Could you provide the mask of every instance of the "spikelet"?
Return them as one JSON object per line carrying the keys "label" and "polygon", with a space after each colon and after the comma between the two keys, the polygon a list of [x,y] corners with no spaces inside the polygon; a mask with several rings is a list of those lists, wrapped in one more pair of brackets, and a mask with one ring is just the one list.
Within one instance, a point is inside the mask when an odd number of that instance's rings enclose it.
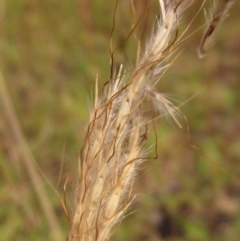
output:
{"label": "spikelet", "polygon": [[203,36],[198,50],[198,54],[199,58],[203,58],[206,54],[207,50],[209,49],[212,44],[213,38],[214,33],[216,29],[224,20],[227,16],[229,10],[233,3],[233,1],[229,0],[214,0],[209,16],[207,16],[207,27],[205,32]]}

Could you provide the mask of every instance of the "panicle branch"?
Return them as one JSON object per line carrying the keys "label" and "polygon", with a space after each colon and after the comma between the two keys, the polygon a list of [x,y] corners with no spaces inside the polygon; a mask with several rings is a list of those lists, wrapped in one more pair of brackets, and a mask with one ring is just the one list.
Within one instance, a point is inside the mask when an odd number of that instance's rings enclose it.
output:
{"label": "panicle branch", "polygon": [[213,40],[213,36],[216,29],[224,20],[227,17],[229,9],[230,9],[234,1],[230,0],[214,0],[213,4],[209,12],[209,16],[206,16],[207,27],[205,32],[202,38],[198,51],[199,58],[201,58],[205,57],[207,50],[211,47]]}

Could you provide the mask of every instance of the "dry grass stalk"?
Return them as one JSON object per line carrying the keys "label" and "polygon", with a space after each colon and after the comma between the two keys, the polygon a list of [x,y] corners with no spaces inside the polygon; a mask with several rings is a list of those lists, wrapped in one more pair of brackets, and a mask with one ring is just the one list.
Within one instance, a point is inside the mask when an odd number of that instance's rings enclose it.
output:
{"label": "dry grass stalk", "polygon": [[178,41],[177,29],[182,12],[194,1],[182,0],[159,0],[160,5],[161,17],[157,22],[155,30],[147,44],[145,51],[141,56],[133,72],[123,73],[122,66],[112,79],[106,83],[102,91],[99,95],[97,86],[94,107],[91,113],[90,120],[87,128],[85,141],[79,157],[79,177],[76,190],[76,199],[75,210],[71,220],[71,226],[67,241],[91,241],[95,240],[100,241],[108,240],[112,226],[122,218],[124,213],[135,197],[130,196],[134,177],[139,164],[144,160],[144,153],[143,149],[148,130],[147,124],[152,120],[145,115],[146,109],[144,105],[145,99],[151,99],[156,109],[162,115],[168,115],[176,124],[180,125],[176,119],[177,110],[169,100],[155,90],[154,86],[165,70],[171,54]]}
{"label": "dry grass stalk", "polygon": [[42,182],[42,179],[35,164],[35,161],[28,147],[27,142],[23,133],[13,106],[12,101],[9,94],[2,74],[0,70],[0,103],[2,108],[1,111],[5,112],[5,117],[7,122],[10,127],[12,137],[14,141],[15,148],[23,165],[26,169],[38,198],[43,212],[45,216],[51,230],[51,236],[52,240],[57,241],[61,241],[63,236],[62,231],[60,226],[59,221],[56,215],[48,197],[46,191]]}

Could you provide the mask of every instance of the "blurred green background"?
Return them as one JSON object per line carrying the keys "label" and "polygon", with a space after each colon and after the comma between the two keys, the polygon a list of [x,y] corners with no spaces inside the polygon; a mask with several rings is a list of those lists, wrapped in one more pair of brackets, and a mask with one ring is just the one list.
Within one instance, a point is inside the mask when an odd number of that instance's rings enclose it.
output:
{"label": "blurred green background", "polygon": [[[203,30],[195,31],[205,23],[203,11],[197,16],[177,53],[181,53],[158,84],[159,91],[169,94],[181,108],[187,120],[180,118],[184,129],[180,129],[160,119],[157,126],[158,140],[158,158],[147,161],[143,164],[136,181],[134,192],[137,196],[125,219],[117,227],[111,240],[120,241],[148,240],[179,241],[238,241],[240,237],[240,109],[240,26],[239,22],[240,2],[236,1],[230,15],[216,34],[215,44],[204,59],[198,59],[196,50],[200,42]],[[38,165],[47,178],[63,197],[64,193],[63,186],[67,177],[74,180],[74,168],[76,169],[78,152],[81,147],[88,118],[88,107],[93,99],[96,74],[98,74],[100,85],[109,79],[109,45],[115,1],[93,0],[44,0],[40,1],[24,0],[1,0],[1,70],[29,148]],[[0,232],[0,239],[4,241],[41,240],[51,240],[50,229],[27,171],[20,157],[12,127],[8,121],[0,105]],[[122,62],[127,68],[134,66],[137,38],[144,43],[152,29],[158,10],[158,1],[135,1],[136,11],[134,16],[129,0],[119,0],[116,16],[116,23],[113,39],[114,46],[125,40],[138,18],[142,19],[133,36],[116,50],[114,59],[117,68]],[[67,235],[68,223],[58,198],[43,177],[42,181],[49,199],[65,236]],[[187,12],[182,21],[181,32],[194,16],[200,4],[194,4]],[[73,186],[70,180],[65,194],[69,196],[68,207],[71,212]],[[153,138],[149,137],[149,146],[153,145]],[[154,151],[148,155],[154,157]]]}

